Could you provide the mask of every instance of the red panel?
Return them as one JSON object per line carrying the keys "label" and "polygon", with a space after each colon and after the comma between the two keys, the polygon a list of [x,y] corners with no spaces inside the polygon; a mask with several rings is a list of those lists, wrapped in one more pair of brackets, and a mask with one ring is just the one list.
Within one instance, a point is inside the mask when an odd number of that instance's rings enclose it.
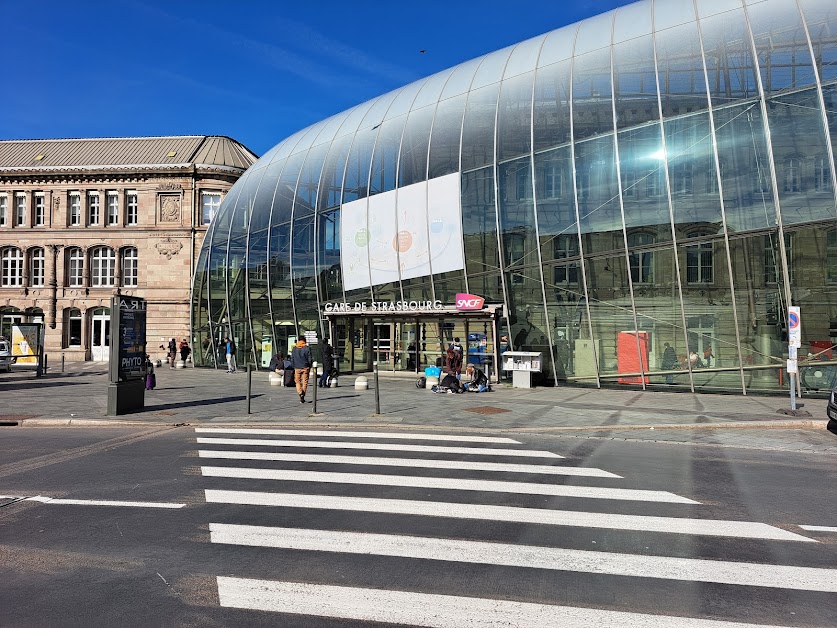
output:
{"label": "red panel", "polygon": [[[617,333],[617,373],[637,373],[643,370],[647,373],[648,367],[649,339],[648,332],[640,332],[625,331]],[[617,379],[620,384],[642,384],[642,377],[635,376],[631,377],[621,377]],[[637,351],[637,334],[639,338],[639,355]],[[645,382],[649,383],[649,378],[645,376]],[[640,365],[640,354],[642,361]]]}

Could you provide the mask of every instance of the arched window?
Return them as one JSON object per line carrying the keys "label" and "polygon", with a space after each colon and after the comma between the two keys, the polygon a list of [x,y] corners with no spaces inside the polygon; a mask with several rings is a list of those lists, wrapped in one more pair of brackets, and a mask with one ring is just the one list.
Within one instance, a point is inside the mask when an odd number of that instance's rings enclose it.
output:
{"label": "arched window", "polygon": [[91,287],[111,287],[115,285],[116,257],[113,250],[107,247],[96,247],[91,252]]}
{"label": "arched window", "polygon": [[82,314],[80,310],[76,308],[65,309],[65,319],[64,342],[64,347],[77,347],[81,346],[82,321]]}
{"label": "arched window", "polygon": [[23,285],[23,256],[19,248],[8,247],[2,250],[2,272],[0,278],[0,284],[3,287],[17,287]]}
{"label": "arched window", "polygon": [[79,287],[83,286],[84,261],[83,251],[79,248],[75,247],[68,250],[67,255],[67,285],[70,287]]}
{"label": "arched window", "polygon": [[44,287],[45,283],[45,256],[43,248],[36,248],[31,250],[29,257],[29,282],[31,287]]}
{"label": "arched window", "polygon": [[138,253],[136,248],[130,247],[123,250],[122,255],[122,285],[125,287],[138,287]]}

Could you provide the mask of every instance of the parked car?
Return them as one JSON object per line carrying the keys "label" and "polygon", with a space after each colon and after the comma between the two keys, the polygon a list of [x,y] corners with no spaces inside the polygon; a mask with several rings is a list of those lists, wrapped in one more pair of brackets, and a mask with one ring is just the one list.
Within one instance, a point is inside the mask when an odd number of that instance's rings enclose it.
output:
{"label": "parked car", "polygon": [[11,365],[14,361],[11,351],[11,343],[4,338],[0,338],[0,370],[4,370],[7,372],[11,372]]}
{"label": "parked car", "polygon": [[826,426],[829,431],[837,435],[837,388],[833,388],[830,393],[827,406],[827,415],[829,419],[827,426]]}

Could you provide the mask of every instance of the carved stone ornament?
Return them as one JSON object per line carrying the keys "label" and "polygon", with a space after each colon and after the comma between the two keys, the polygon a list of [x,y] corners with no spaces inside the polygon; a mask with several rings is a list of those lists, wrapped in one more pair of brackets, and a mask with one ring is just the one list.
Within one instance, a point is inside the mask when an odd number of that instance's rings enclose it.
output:
{"label": "carved stone ornament", "polygon": [[181,190],[182,186],[179,184],[171,182],[160,183],[157,187],[157,190]]}
{"label": "carved stone ornament", "polygon": [[160,195],[160,222],[180,222],[180,199],[179,195]]}
{"label": "carved stone ornament", "polygon": [[155,244],[155,247],[161,255],[164,255],[169,260],[183,248],[183,244],[168,237]]}

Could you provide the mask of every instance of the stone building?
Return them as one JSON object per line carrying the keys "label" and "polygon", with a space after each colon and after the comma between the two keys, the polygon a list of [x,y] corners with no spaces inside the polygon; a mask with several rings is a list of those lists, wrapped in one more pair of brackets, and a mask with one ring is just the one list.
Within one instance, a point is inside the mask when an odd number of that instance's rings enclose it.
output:
{"label": "stone building", "polygon": [[0,141],[0,335],[8,336],[13,323],[45,322],[45,351],[54,361],[62,353],[67,361],[106,361],[109,355],[110,299],[115,294],[139,296],[148,300],[148,345],[151,350],[170,337],[188,338],[190,327],[190,288],[196,257],[208,227],[226,192],[256,159],[256,155],[237,141],[221,136],[175,136],[167,137],[65,139]]}

